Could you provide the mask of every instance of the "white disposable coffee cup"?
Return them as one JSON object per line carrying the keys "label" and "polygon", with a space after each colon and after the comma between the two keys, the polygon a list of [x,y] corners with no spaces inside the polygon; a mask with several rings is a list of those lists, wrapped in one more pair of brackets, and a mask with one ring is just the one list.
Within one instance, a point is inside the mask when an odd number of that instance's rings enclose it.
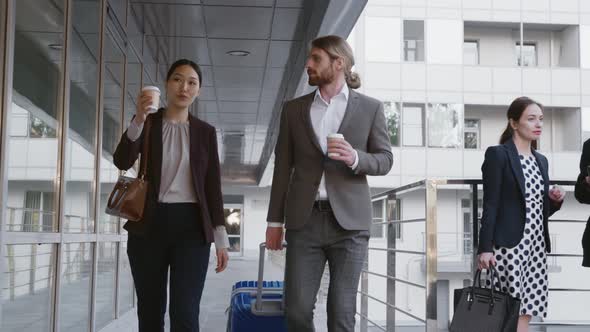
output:
{"label": "white disposable coffee cup", "polygon": [[[327,136],[327,143],[329,144],[331,141],[336,140],[343,140],[344,138],[344,136],[342,134],[338,133],[332,133]],[[338,153],[328,153],[328,157],[332,157],[339,156],[341,155]]]}
{"label": "white disposable coffee cup", "polygon": [[158,87],[154,86],[146,86],[142,88],[142,92],[147,95],[151,96],[151,103],[149,107],[148,108],[148,112],[149,114],[157,112],[159,108],[160,93],[160,89]]}

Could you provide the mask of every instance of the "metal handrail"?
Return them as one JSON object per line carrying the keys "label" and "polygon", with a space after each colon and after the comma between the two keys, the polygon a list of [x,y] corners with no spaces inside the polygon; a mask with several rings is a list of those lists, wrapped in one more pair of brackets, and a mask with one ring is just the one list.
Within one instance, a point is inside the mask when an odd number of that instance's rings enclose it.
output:
{"label": "metal handrail", "polygon": [[397,220],[393,220],[382,222],[373,222],[372,225],[376,225],[395,224],[413,223],[415,222],[425,222],[425,219],[423,218],[417,218],[415,219]]}
{"label": "metal handrail", "polygon": [[414,283],[406,280],[390,276],[381,274],[374,272],[369,271],[365,269],[364,268],[361,272],[372,275],[377,276],[391,280],[397,281],[405,284],[424,289],[426,289],[426,286],[421,284]]}
{"label": "metal handrail", "polygon": [[[380,203],[379,209],[383,209],[382,216],[374,217],[371,226],[381,226],[386,225],[389,230],[394,232],[386,232],[387,248],[381,248],[369,247],[368,251],[382,251],[387,253],[387,274],[369,271],[367,253],[367,262],[361,272],[361,288],[358,292],[361,297],[361,305],[359,314],[360,320],[361,332],[368,332],[369,323],[383,331],[395,331],[395,312],[398,311],[425,324],[426,332],[437,331],[437,303],[436,292],[437,270],[437,260],[441,257],[437,250],[438,236],[444,232],[436,233],[436,218],[437,192],[440,186],[470,186],[464,189],[471,190],[471,212],[473,228],[471,232],[446,232],[448,233],[464,234],[463,240],[469,240],[468,246],[472,249],[462,254],[466,256],[472,255],[471,264],[473,270],[478,247],[480,219],[478,217],[478,197],[482,189],[483,181],[478,179],[441,179],[437,180],[423,180],[379,193],[372,197],[372,203]],[[395,306],[395,286],[397,282],[422,289],[426,291],[425,306],[425,317],[422,318]],[[425,217],[412,219],[392,218],[395,214],[389,212],[401,208],[393,204],[382,204],[382,202],[394,200],[402,195],[417,190],[425,190]],[[421,255],[426,271],[426,281],[425,285],[396,277],[395,262],[396,253],[405,253]],[[424,222],[424,251],[415,251],[396,248],[395,244],[397,240],[393,235],[397,232],[392,226],[411,222],[415,223]],[[386,296],[387,300],[383,301],[368,293],[370,275],[385,279],[387,284]],[[368,312],[368,299],[385,305],[386,311],[386,321],[382,324],[370,319]],[[546,255],[555,259],[559,257],[573,257],[578,258],[584,256],[578,253],[559,252]],[[580,289],[556,287],[548,290],[555,292],[590,292],[590,289]],[[586,223],[587,220],[549,219],[550,223]],[[564,186],[574,186],[576,181],[551,181],[551,184],[558,184]],[[590,326],[590,324],[575,322],[571,322],[564,325],[581,326]],[[548,325],[545,323],[531,323],[535,325]]]}

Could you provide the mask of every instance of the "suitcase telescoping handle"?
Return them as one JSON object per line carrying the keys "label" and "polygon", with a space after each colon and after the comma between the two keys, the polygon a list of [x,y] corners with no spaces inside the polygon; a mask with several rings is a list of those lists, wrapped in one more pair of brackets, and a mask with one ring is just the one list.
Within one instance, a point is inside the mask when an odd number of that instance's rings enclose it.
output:
{"label": "suitcase telescoping handle", "polygon": [[[259,263],[258,277],[257,286],[257,290],[255,306],[256,311],[262,311],[262,299],[263,283],[264,265],[265,257],[266,243],[264,242],[259,245],[260,250]],[[288,245],[283,241],[282,246],[284,249]]]}

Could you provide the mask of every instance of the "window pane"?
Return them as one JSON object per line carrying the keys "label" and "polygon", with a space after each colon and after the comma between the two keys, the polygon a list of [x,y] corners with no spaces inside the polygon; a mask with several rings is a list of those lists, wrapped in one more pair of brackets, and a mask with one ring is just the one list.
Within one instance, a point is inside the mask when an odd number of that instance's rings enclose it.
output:
{"label": "window pane", "polygon": [[143,4],[131,3],[128,9],[127,28],[127,33],[128,39],[138,53],[138,54],[142,54],[143,44],[143,34],[140,27],[144,25],[142,21],[143,17]]}
{"label": "window pane", "polygon": [[365,51],[366,57],[368,61],[399,62],[401,58],[400,49],[400,21],[398,18],[388,17],[366,17],[365,43],[366,43]]}
{"label": "window pane", "polygon": [[115,309],[115,272],[117,252],[116,247],[116,243],[110,243],[100,242],[98,245],[98,268],[97,273],[96,300],[96,326],[98,330],[105,326],[114,319]]}
{"label": "window pane", "polygon": [[406,20],[408,21],[404,21],[404,60],[406,61],[415,62],[424,61],[424,21]]}
{"label": "window pane", "polygon": [[110,32],[105,34],[105,46],[106,66],[104,85],[104,104],[102,120],[102,151],[100,177],[100,200],[99,213],[100,217],[99,226],[100,233],[117,233],[119,228],[119,219],[113,216],[108,215],[104,212],[107,204],[108,198],[112,189],[118,178],[119,170],[113,165],[113,154],[121,136],[122,106],[123,78],[124,72],[123,64],[124,60],[123,53]]}
{"label": "window pane", "polygon": [[478,149],[479,147],[480,141],[479,137],[480,133],[480,121],[476,119],[465,119],[464,138],[464,148],[469,149]]}
{"label": "window pane", "polygon": [[63,231],[68,232],[84,233],[95,232],[93,216],[95,196],[94,197],[93,183],[95,176],[96,127],[98,67],[97,63],[99,46],[99,23],[100,7],[99,2],[76,0],[73,4],[73,16],[72,51],[70,83],[69,118],[68,138],[66,150],[66,166],[65,201]]}
{"label": "window pane", "polygon": [[468,41],[466,40],[463,45],[463,63],[467,65],[478,65],[479,63],[479,43],[476,41]]}
{"label": "window pane", "polygon": [[129,311],[133,307],[134,291],[134,285],[130,267],[129,260],[127,253],[127,242],[121,242],[121,267],[120,271],[119,300],[119,314],[121,315]]}
{"label": "window pane", "polygon": [[84,331],[89,328],[90,320],[89,314],[90,310],[91,279],[92,273],[92,243],[69,243],[64,245],[62,260],[61,282],[60,323],[60,331],[72,331],[70,332]]}
{"label": "window pane", "polygon": [[[380,200],[373,202],[372,206],[373,214],[373,223],[379,223],[384,222],[383,209],[384,200]],[[372,225],[370,230],[370,234],[371,238],[381,238],[384,236],[383,231],[384,227],[383,223],[378,225]]]}
{"label": "window pane", "polygon": [[520,57],[520,42],[516,42],[516,51],[518,62],[516,63],[520,66],[537,66],[537,52],[535,43],[530,43],[524,42],[522,49],[522,60]]}
{"label": "window pane", "polygon": [[2,319],[0,323],[0,330],[4,332],[43,332],[51,330],[52,295],[54,286],[55,268],[55,246],[51,244],[35,244],[31,245],[6,245],[2,264],[7,269],[3,277],[2,294]]}
{"label": "window pane", "polygon": [[384,111],[387,123],[388,130],[392,146],[399,146],[399,142],[400,118],[400,105],[401,104],[389,101],[384,101]]}
{"label": "window pane", "polygon": [[403,104],[403,112],[402,116],[403,124],[402,132],[403,138],[403,146],[424,146],[424,104]]}
{"label": "window pane", "polygon": [[429,125],[429,147],[459,148],[462,143],[462,139],[461,135],[463,122],[463,106],[460,104],[429,104],[429,111],[428,115]]}
{"label": "window pane", "polygon": [[464,148],[467,149],[477,149],[478,147],[478,137],[477,133],[471,132],[465,132],[464,137],[465,143]]}
{"label": "window pane", "polygon": [[[27,221],[34,223],[24,227],[25,194],[29,190],[55,194],[57,182],[58,147],[60,143],[56,135],[59,130],[59,120],[62,109],[58,109],[59,86],[62,74],[63,20],[64,0],[41,0],[37,1],[16,1],[16,30],[14,44],[14,61],[12,105],[10,114],[18,127],[10,130],[18,136],[9,137],[7,214],[5,229],[15,231],[47,232],[53,232],[57,230],[54,205],[42,204],[32,210],[26,212],[38,216]],[[51,225],[42,223],[51,219]]]}

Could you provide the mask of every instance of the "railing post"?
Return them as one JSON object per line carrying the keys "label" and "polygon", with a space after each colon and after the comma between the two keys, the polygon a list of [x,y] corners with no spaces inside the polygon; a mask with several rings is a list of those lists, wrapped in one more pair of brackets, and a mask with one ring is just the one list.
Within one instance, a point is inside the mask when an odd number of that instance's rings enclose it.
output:
{"label": "railing post", "polygon": [[[362,271],[361,276],[361,289],[362,295],[361,293],[360,313],[361,311],[360,320],[360,332],[368,332],[368,319],[367,321],[368,313],[368,297],[365,295],[368,294],[368,273]],[[363,270],[368,272],[369,267],[368,260],[369,258],[368,249],[366,255],[363,265]]]}
{"label": "railing post", "polygon": [[431,180],[426,180],[426,192],[425,196],[426,208],[426,269],[426,332],[433,332],[438,331],[437,320],[437,244],[437,181]]}
{"label": "railing post", "polygon": [[[397,207],[395,193],[387,198],[386,205],[385,221],[390,221],[398,219],[396,211],[399,207]],[[397,229],[399,229],[398,224],[388,223],[387,226],[387,249],[395,249],[396,245]],[[396,255],[395,251],[387,251],[387,276],[396,277]],[[395,332],[396,328],[396,321],[395,317],[396,311],[393,307],[388,306],[386,314],[386,330],[389,331]],[[386,288],[387,296],[387,302],[393,306],[396,304],[395,298],[396,298],[395,280],[391,279],[387,279],[387,284]]]}

